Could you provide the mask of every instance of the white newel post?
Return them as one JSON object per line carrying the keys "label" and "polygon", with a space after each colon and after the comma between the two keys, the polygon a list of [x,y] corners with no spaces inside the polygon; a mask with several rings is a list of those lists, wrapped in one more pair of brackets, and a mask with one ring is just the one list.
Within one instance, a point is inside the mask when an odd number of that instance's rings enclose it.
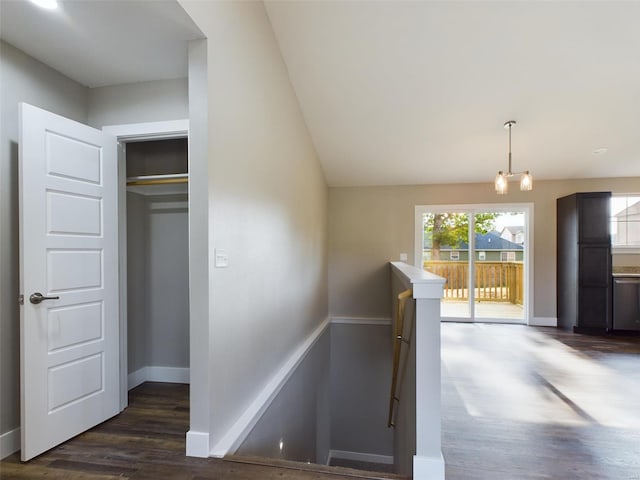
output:
{"label": "white newel post", "polygon": [[416,450],[413,459],[413,480],[445,480],[445,465],[441,449],[441,370],[440,301],[442,297],[445,279],[418,268],[403,263],[392,262],[395,274],[402,276],[411,284],[416,305],[415,316],[415,331],[416,373],[415,377],[416,405],[415,411],[416,421],[415,430]]}

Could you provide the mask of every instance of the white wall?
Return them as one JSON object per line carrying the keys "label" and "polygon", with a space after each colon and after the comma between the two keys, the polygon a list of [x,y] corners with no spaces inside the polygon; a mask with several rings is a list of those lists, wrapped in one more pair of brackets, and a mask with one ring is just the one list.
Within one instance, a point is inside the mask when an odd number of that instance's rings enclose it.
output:
{"label": "white wall", "polygon": [[326,261],[327,187],[263,5],[259,2],[211,2],[181,1],[182,5],[208,39],[209,205],[209,255],[216,249],[226,250],[230,267],[211,269],[209,290],[210,310],[207,378],[198,380],[210,384],[210,438],[212,448],[230,428],[291,353],[327,316],[327,272]]}
{"label": "white wall", "polygon": [[97,128],[107,125],[150,122],[169,120],[184,119],[189,118],[188,107],[188,81],[186,77],[182,79],[152,81],[95,88],[89,89],[88,100],[88,124]]}
{"label": "white wall", "polygon": [[[330,237],[329,242],[329,310],[333,316],[355,316],[388,317],[390,313],[388,260],[399,260],[399,253],[408,253],[408,263],[413,264],[414,248],[414,205],[514,203],[532,202],[534,206],[534,316],[540,318],[556,318],[556,198],[579,191],[607,191],[627,193],[640,191],[640,178],[632,178],[549,181],[537,181],[533,192],[521,192],[515,189],[505,197],[495,195],[490,178],[486,184],[465,184],[377,187],[330,188],[329,196]],[[612,259],[614,265],[631,264],[640,266],[640,255],[616,256]]]}
{"label": "white wall", "polygon": [[4,42],[0,42],[1,100],[0,157],[0,434],[19,427],[19,308],[17,302],[19,281],[18,260],[19,253],[18,246],[18,103],[26,102],[60,115],[85,123],[87,119],[87,89]]}

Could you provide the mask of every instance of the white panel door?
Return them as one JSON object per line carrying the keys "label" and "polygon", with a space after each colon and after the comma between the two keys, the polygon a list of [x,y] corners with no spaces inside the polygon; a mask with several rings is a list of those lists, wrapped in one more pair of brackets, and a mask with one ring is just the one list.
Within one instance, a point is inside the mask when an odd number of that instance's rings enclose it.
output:
{"label": "white panel door", "polygon": [[[20,254],[21,290],[25,303],[21,308],[21,456],[25,461],[104,421],[119,412],[119,357],[116,140],[100,131],[26,104],[21,104],[21,126],[19,151],[20,199]],[[38,301],[38,294],[51,298]]]}

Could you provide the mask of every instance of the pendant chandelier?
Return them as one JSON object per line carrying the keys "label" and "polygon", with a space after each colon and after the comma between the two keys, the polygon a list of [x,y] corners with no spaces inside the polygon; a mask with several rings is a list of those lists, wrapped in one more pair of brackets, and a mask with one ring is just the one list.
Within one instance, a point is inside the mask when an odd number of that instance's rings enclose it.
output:
{"label": "pendant chandelier", "polygon": [[520,190],[525,191],[529,191],[533,189],[533,178],[529,171],[519,172],[512,172],[511,134],[512,126],[516,124],[516,120],[511,120],[504,123],[504,128],[508,129],[509,133],[509,137],[508,168],[508,172],[499,171],[494,181],[495,189],[497,194],[503,195],[508,193],[508,182],[511,177],[520,176]]}

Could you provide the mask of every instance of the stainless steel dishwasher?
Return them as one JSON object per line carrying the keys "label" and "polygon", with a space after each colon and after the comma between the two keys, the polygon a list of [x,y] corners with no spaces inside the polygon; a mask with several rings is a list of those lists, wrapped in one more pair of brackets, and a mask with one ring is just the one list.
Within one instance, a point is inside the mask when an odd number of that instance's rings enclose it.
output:
{"label": "stainless steel dishwasher", "polygon": [[640,275],[624,275],[619,274],[613,276],[613,330],[631,330],[640,331]]}

